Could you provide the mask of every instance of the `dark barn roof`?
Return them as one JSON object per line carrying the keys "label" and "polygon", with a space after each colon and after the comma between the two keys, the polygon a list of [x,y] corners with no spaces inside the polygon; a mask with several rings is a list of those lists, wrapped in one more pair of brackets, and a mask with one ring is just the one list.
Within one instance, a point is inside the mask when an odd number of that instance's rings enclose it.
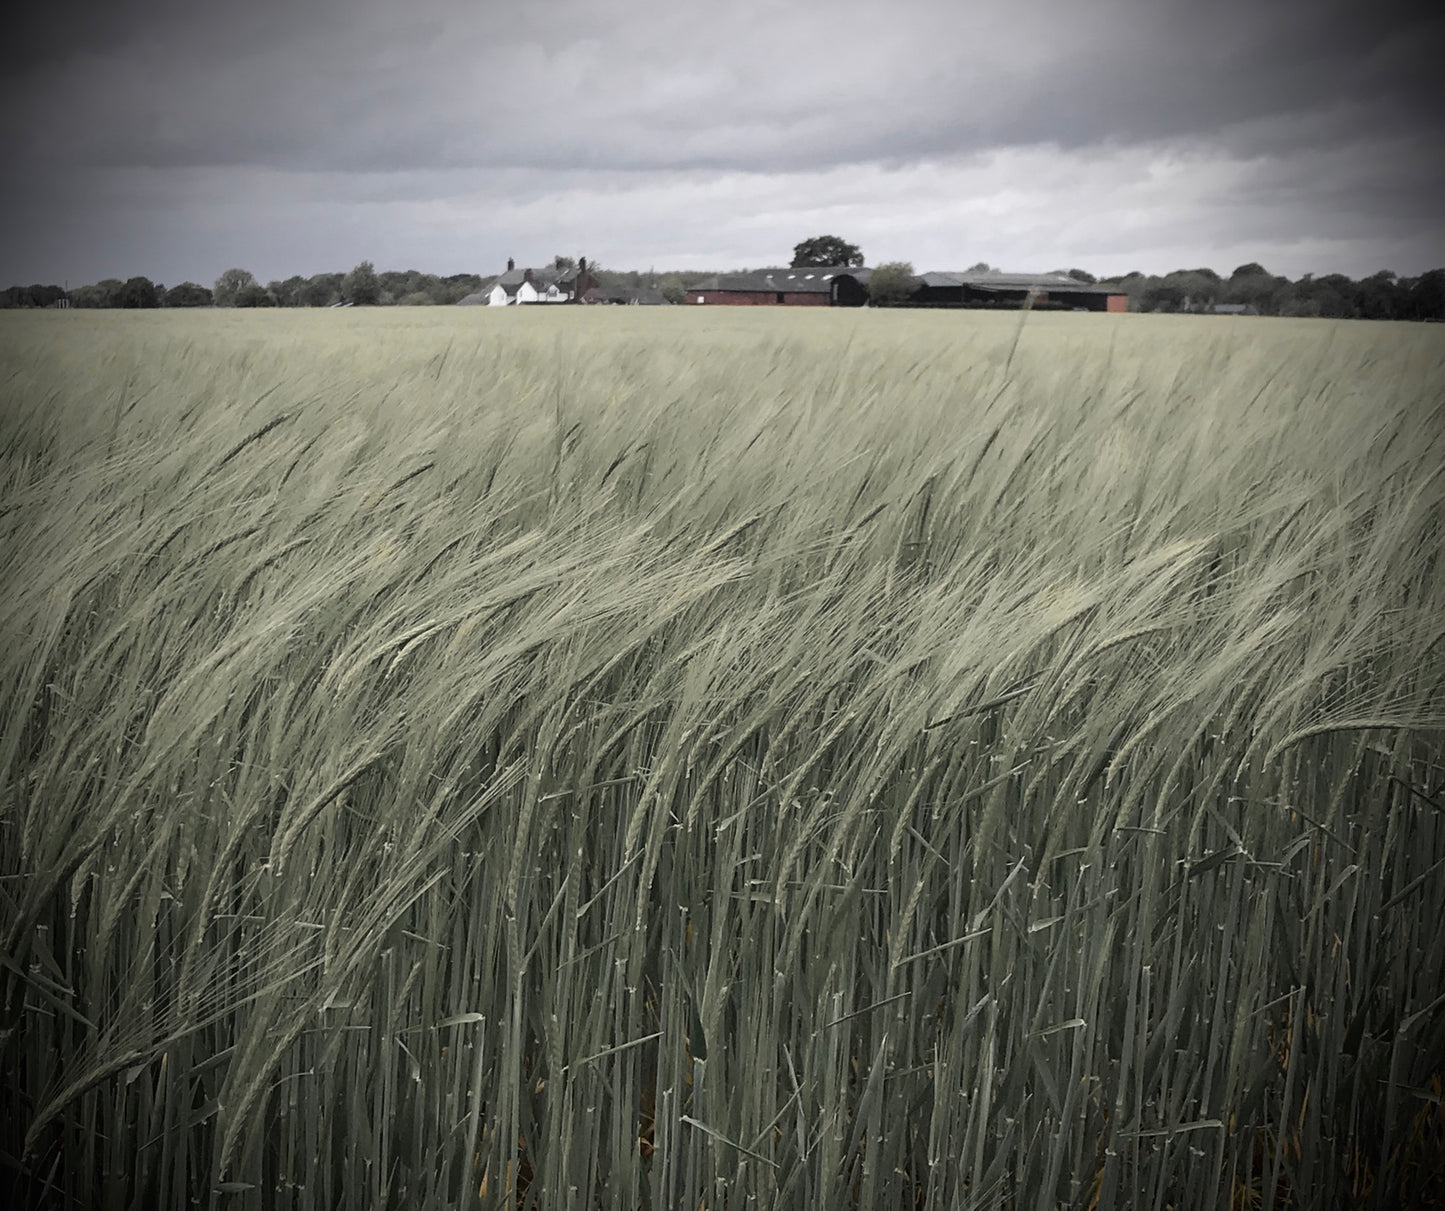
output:
{"label": "dark barn roof", "polygon": [[1009,292],[1036,289],[1052,294],[1073,292],[1094,294],[1103,293],[1118,293],[1096,285],[1085,283],[1063,274],[1047,273],[1039,274],[988,272],[931,271],[921,275],[921,282],[928,287],[953,287],[966,286],[972,290]]}
{"label": "dark barn roof", "polygon": [[719,275],[690,287],[693,291],[810,293],[831,294],[833,279],[848,275],[860,282],[866,282],[871,271],[867,269],[854,269],[843,266],[755,270],[744,273]]}

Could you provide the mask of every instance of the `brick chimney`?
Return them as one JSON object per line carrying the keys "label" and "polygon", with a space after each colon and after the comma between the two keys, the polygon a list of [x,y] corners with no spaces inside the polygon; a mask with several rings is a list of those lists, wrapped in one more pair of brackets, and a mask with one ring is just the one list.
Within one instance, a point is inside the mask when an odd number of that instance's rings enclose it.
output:
{"label": "brick chimney", "polygon": [[510,272],[514,270],[515,266],[514,259],[509,256],[507,263],[507,271]]}
{"label": "brick chimney", "polygon": [[524,281],[531,282],[533,278],[533,272],[531,268],[524,269]]}
{"label": "brick chimney", "polygon": [[587,264],[585,256],[583,257],[579,257],[578,264],[578,270],[579,274],[585,274],[587,270]]}

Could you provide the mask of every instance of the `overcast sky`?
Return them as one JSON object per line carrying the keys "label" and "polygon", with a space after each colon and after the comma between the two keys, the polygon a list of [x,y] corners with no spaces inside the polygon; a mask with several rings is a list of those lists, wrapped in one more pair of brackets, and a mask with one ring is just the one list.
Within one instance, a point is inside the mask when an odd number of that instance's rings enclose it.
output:
{"label": "overcast sky", "polygon": [[1079,266],[1099,274],[1260,262],[1276,273],[1414,273],[1445,264],[1445,164],[1439,126],[1445,110],[1445,20],[1436,7],[1383,0],[1178,0],[508,0],[74,0],[28,7],[0,46],[0,145],[7,181],[0,195],[0,284],[146,277],[209,283],[228,266],[248,268],[262,280],[348,268],[366,258],[382,269],[486,273],[581,253],[610,268],[702,269],[786,264],[798,240],[831,232],[862,246],[869,263],[908,259],[920,270],[965,268],[979,260],[1020,272]]}

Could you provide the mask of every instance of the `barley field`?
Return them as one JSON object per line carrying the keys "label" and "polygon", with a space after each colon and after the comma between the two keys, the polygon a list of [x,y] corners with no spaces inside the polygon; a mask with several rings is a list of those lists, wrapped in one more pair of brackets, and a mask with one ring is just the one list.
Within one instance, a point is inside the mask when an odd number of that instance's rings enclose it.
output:
{"label": "barley field", "polygon": [[320,312],[11,313],[0,317],[0,1189],[12,1207],[270,1209],[1277,1208],[1445,1207],[1445,332],[1435,326],[1138,316],[851,311],[414,308]]}

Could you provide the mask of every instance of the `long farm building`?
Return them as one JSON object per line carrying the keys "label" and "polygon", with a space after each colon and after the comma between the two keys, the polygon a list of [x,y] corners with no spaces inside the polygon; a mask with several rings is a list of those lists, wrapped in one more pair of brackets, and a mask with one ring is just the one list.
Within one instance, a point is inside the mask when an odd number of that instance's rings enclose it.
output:
{"label": "long farm building", "polygon": [[869,271],[839,266],[765,270],[716,276],[692,287],[686,294],[688,304],[815,306],[861,306],[868,301],[866,286]]}
{"label": "long farm building", "polygon": [[[942,308],[1015,308],[1027,306],[1050,309],[1120,312],[1127,311],[1127,296],[1064,274],[1017,274],[994,271],[929,271],[918,276],[918,286],[906,305]],[[688,304],[750,306],[867,306],[872,269],[838,266],[761,270],[715,276],[686,290]]]}

